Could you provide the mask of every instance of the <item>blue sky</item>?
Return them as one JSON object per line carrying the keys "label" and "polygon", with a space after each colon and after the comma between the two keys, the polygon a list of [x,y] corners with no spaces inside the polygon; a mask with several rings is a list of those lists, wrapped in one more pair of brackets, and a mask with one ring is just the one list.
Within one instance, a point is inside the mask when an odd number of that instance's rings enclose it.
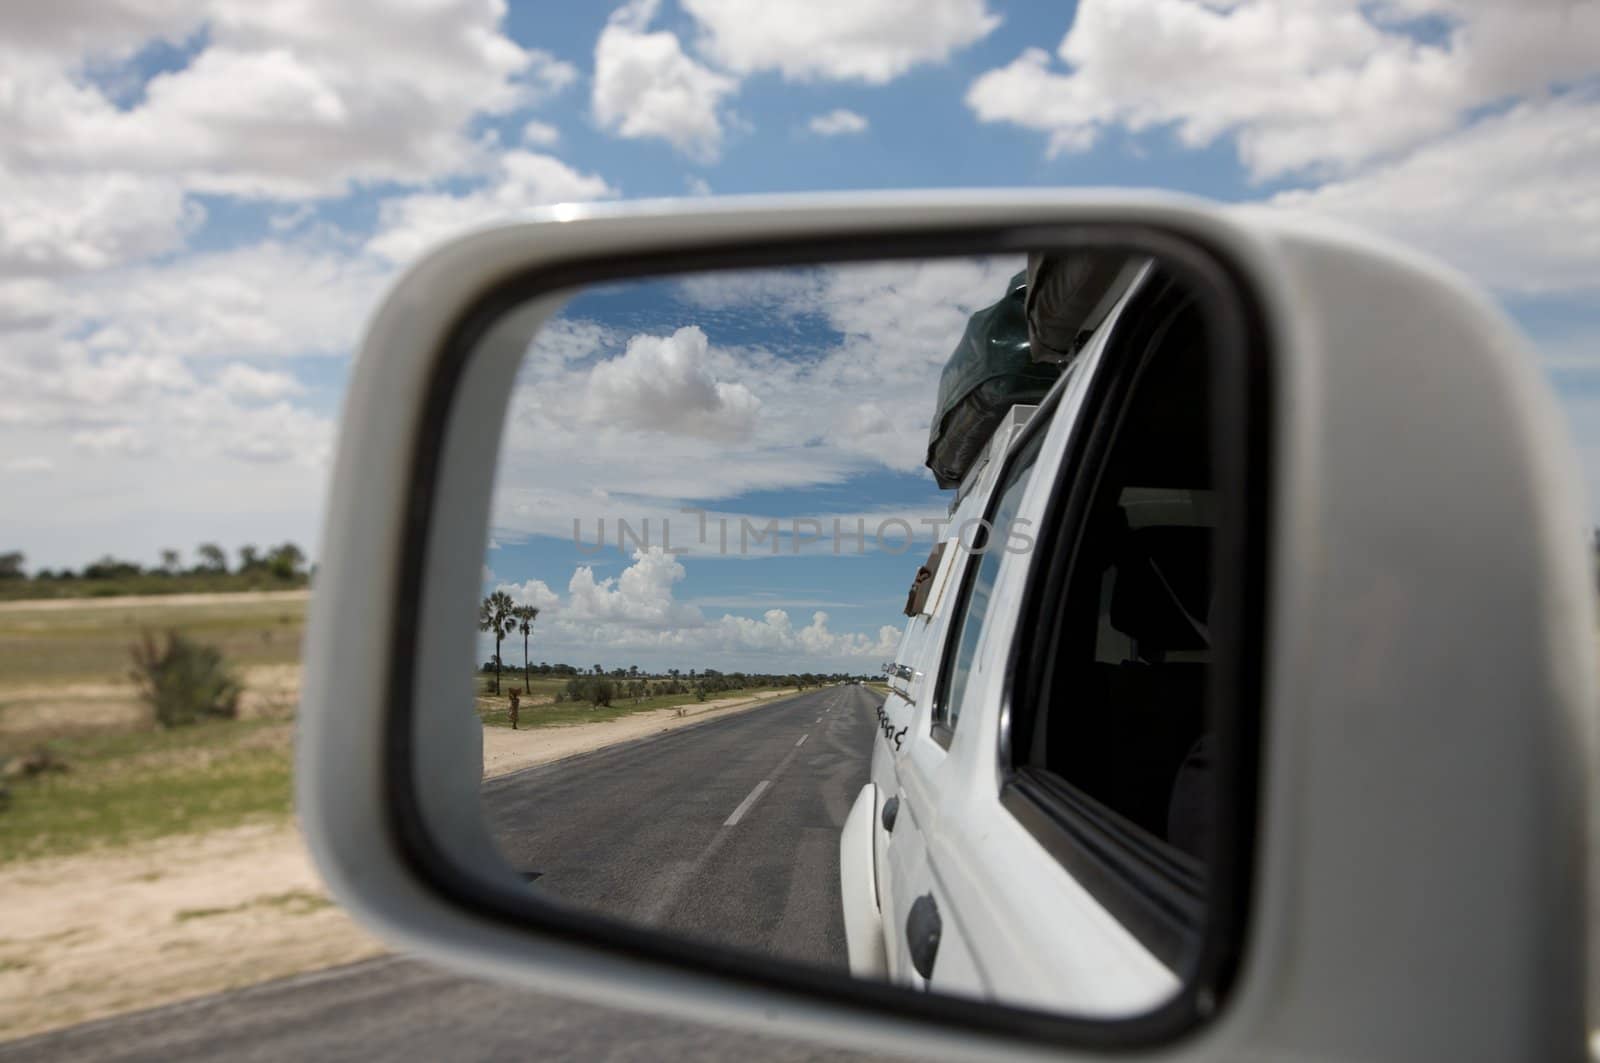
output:
{"label": "blue sky", "polygon": [[[1287,7],[1249,0],[1226,6],[1190,0],[1088,0],[1076,6],[985,0],[767,0],[758,18],[733,0],[577,5],[361,0],[310,7],[295,0],[109,0],[0,8],[0,489],[7,501],[3,547],[25,550],[31,567],[83,564],[109,551],[153,562],[162,547],[316,540],[337,411],[365,314],[401,268],[437,238],[557,201],[868,188],[1116,185],[1163,188],[1339,218],[1435,253],[1489,290],[1531,337],[1577,443],[1592,501],[1600,490],[1600,108],[1600,1],[1476,6],[1455,0],[1323,0]],[[786,606],[793,646],[821,608],[832,647],[877,639],[882,588],[899,589],[868,560],[811,572],[805,562],[689,562],[685,577],[654,571],[711,626],[725,615],[763,623],[763,601],[843,603]],[[808,486],[827,511],[914,488],[904,468]],[[570,598],[566,560],[490,551],[496,575]],[[789,463],[768,489],[743,483],[742,512],[781,512],[798,473]],[[597,596],[633,562],[619,556],[592,570]],[[753,342],[729,333],[708,347],[713,374],[720,346]]]}

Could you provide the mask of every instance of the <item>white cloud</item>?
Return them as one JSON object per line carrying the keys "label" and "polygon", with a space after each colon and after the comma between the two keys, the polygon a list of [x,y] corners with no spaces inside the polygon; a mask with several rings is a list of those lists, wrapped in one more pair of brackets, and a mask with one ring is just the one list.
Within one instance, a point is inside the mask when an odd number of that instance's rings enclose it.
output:
{"label": "white cloud", "polygon": [[259,369],[240,363],[230,363],[218,374],[217,385],[231,398],[246,400],[276,400],[302,394],[305,388],[296,378],[286,373]]}
{"label": "white cloud", "polygon": [[346,356],[352,353],[361,326],[392,273],[387,265],[354,255],[337,245],[269,240],[231,250],[192,255],[159,265],[141,266],[80,279],[68,298],[70,319],[90,350],[111,353],[130,351],[201,358],[278,358],[310,354]]}
{"label": "white cloud", "polygon": [[0,335],[10,332],[42,329],[49,326],[64,309],[66,302],[66,293],[58,282],[32,277],[0,279]]}
{"label": "white cloud", "polygon": [[[998,300],[1021,259],[997,258],[716,274],[650,282],[673,307],[625,332],[566,314],[540,332],[520,372],[502,442],[493,519],[497,531],[571,538],[573,518],[583,519],[585,542],[594,542],[594,519],[650,521],[659,539],[663,518],[672,521],[674,547],[716,552],[716,531],[709,547],[689,542],[696,521],[678,510],[697,505],[728,519],[736,537],[742,514],[731,500],[749,491],[795,491],[846,484],[861,474],[888,469],[926,478],[922,465],[938,376],[974,310]],[[819,517],[864,518],[870,531],[889,516],[919,518],[920,502],[877,513],[831,503]],[[758,326],[781,350],[712,343],[725,322],[745,331]],[[928,510],[944,511],[928,478]]]}
{"label": "white cloud", "polygon": [[[101,37],[101,4],[74,29],[57,12],[43,17],[10,4],[0,22],[0,154],[17,173],[128,173],[179,181],[188,190],[257,197],[298,198],[341,194],[355,183],[379,181],[414,183],[472,168],[481,158],[465,134],[476,115],[508,113],[572,82],[577,70],[545,53],[523,48],[500,31],[505,5],[499,0],[437,0],[422,7],[382,0],[313,5],[307,0],[212,0],[185,5],[113,3]],[[81,75],[81,55],[125,55],[149,38],[181,39],[203,28],[202,45],[186,66],[151,77],[134,105],[121,108]],[[30,36],[61,49],[55,55],[27,48]]]}
{"label": "white cloud", "polygon": [[833,631],[828,612],[814,611],[807,625],[797,628],[785,609],[768,609],[758,618],[728,614],[713,619],[675,596],[675,588],[688,578],[684,564],[658,547],[633,552],[631,564],[615,577],[597,579],[591,566],[578,566],[571,577],[565,600],[537,578],[518,584],[501,582],[496,589],[507,591],[515,600],[540,607],[539,640],[542,652],[606,655],[616,650],[668,650],[675,653],[755,655],[775,668],[798,668],[842,658],[880,658],[891,653],[899,638],[899,629],[885,624],[871,633]]}
{"label": "white cloud", "polygon": [[54,0],[50,3],[0,5],[0,41],[29,52],[69,57],[87,53],[103,56],[120,56],[151,39],[178,39],[195,29],[205,16],[203,6],[191,0]]}
{"label": "white cloud", "polygon": [[633,0],[612,14],[596,43],[592,101],[594,116],[601,127],[626,138],[657,138],[665,140],[690,157],[707,163],[719,157],[724,130],[720,109],[725,98],[737,91],[738,81],[690,59],[672,32],[647,30],[658,6],[658,0]]}
{"label": "white cloud", "polygon": [[142,431],[129,425],[119,425],[106,428],[81,430],[72,434],[70,441],[74,447],[91,455],[114,454],[140,456],[150,452],[150,443]]}
{"label": "white cloud", "polygon": [[635,552],[633,563],[617,577],[597,580],[591,567],[579,567],[570,579],[563,616],[575,622],[601,622],[630,627],[656,629],[699,626],[705,622],[698,609],[675,601],[672,587],[686,577],[686,570],[681,562],[658,547]]}
{"label": "white cloud", "polygon": [[584,412],[590,424],[621,427],[630,431],[653,431],[717,440],[732,440],[747,436],[752,430],[762,402],[745,385],[714,380],[707,364],[708,340],[703,330],[696,326],[684,326],[669,336],[638,335],[630,339],[623,355],[594,365],[584,396]]}
{"label": "white cloud", "polygon": [[481,225],[513,218],[519,213],[550,204],[608,198],[619,193],[599,175],[580,173],[553,156],[513,149],[498,156],[490,182],[464,194],[422,193],[389,198],[380,203],[378,231],[367,244],[368,250],[393,262],[408,261],[439,241]]}
{"label": "white cloud", "polygon": [[788,79],[858,80],[870,84],[887,83],[919,64],[943,62],[951,53],[984,38],[1000,24],[1001,18],[988,10],[985,0],[767,0],[756,15],[741,0],[683,0],[683,8],[700,24],[700,50],[722,65],[740,74],[775,70]]}
{"label": "white cloud", "polygon": [[102,269],[180,248],[188,234],[203,220],[205,211],[197,204],[186,201],[182,187],[176,180],[114,172],[86,174],[21,174],[9,171],[0,160],[0,276],[21,274],[50,275]]}
{"label": "white cloud", "polygon": [[865,117],[855,112],[845,109],[837,109],[826,114],[814,116],[808,123],[808,128],[812,133],[822,136],[832,136],[850,134],[857,134],[867,131],[869,123]]}
{"label": "white cloud", "polygon": [[542,613],[547,613],[559,607],[560,597],[541,580],[529,579],[520,584],[501,583],[494,589],[506,592],[518,605],[530,605],[540,609]]}
{"label": "white cloud", "polygon": [[1400,161],[1313,189],[1281,193],[1270,200],[1271,206],[1339,218],[1406,242],[1441,257],[1481,282],[1506,292],[1600,291],[1600,101],[1549,97],[1521,105],[1442,138]]}
{"label": "white cloud", "polygon": [[[1350,0],[1328,0],[1286,7],[1258,0],[1222,5],[1194,0],[1085,0],[1056,52],[1064,66],[1058,69],[1044,50],[1031,47],[1009,65],[984,74],[970,86],[966,101],[981,121],[1008,122],[1049,133],[1051,152],[1085,150],[1110,126],[1139,130],[1170,126],[1184,145],[1196,148],[1233,133],[1242,162],[1259,178],[1299,172],[1338,172],[1406,150],[1453,129],[1477,108],[1593,74],[1595,40],[1600,39],[1600,1],[1499,5],[1436,0],[1377,6]],[[1424,40],[1414,33],[1420,19],[1440,19],[1450,30],[1441,41]]]}
{"label": "white cloud", "polygon": [[536,120],[531,120],[522,127],[521,138],[523,144],[532,147],[548,147],[557,143],[560,139],[560,133],[558,128],[551,124]]}
{"label": "white cloud", "polygon": [[685,187],[690,195],[700,197],[712,195],[712,188],[704,178],[696,175],[688,175],[685,179]]}
{"label": "white cloud", "polygon": [[3,467],[6,472],[20,474],[47,472],[55,469],[55,463],[50,458],[36,455],[32,455],[9,459],[5,462]]}

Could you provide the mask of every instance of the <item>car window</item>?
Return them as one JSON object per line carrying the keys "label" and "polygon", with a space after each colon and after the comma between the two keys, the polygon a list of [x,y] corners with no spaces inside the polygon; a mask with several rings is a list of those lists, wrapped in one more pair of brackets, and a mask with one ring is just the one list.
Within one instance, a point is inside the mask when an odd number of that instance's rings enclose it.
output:
{"label": "car window", "polygon": [[1035,430],[1012,458],[985,519],[967,528],[957,528],[961,550],[970,551],[961,593],[951,627],[953,635],[946,652],[933,706],[932,731],[935,740],[947,745],[955,729],[981,635],[991,609],[993,588],[1003,557],[1032,541],[1025,528],[1017,523],[1017,513],[1036,462],[1044,433]]}
{"label": "car window", "polygon": [[1210,739],[1205,719],[1211,659],[1212,543],[1218,503],[1211,470],[1209,378],[1201,348],[1188,339],[1187,314],[1180,312],[1134,385],[1102,463],[1059,607],[1054,680],[1035,711],[1027,761],[1114,815],[1107,821],[1197,860],[1204,851],[1211,824],[1209,803]]}

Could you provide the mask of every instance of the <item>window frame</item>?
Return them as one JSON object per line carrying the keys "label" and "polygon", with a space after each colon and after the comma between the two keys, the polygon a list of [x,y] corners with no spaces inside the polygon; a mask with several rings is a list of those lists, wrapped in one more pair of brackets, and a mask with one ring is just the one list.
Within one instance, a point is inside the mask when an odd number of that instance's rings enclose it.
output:
{"label": "window frame", "polygon": [[[1032,483],[1049,426],[1063,390],[1072,380],[1074,366],[1069,366],[1009,445],[994,488],[986,502],[980,530],[984,537],[985,553],[979,554],[961,544],[958,531],[955,550],[966,552],[953,609],[944,636],[930,708],[929,734],[933,741],[948,752],[955,733],[955,726],[941,721],[941,708],[948,718],[950,686],[976,579],[989,550],[988,537],[996,514],[1012,482],[1011,477],[1022,460],[1031,459],[1033,463],[1028,482],[1021,487],[1025,493]],[[974,645],[974,662],[978,654]]]}

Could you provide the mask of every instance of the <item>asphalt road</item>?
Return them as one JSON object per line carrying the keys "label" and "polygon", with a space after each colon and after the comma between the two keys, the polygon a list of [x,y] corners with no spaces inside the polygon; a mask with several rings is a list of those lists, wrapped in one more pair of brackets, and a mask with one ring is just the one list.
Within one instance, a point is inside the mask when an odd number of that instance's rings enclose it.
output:
{"label": "asphalt road", "polygon": [[[530,886],[591,909],[727,944],[843,968],[845,957],[838,894],[837,837],[852,799],[866,779],[873,732],[873,696],[863,688],[831,688],[495,780],[485,787],[485,811],[509,861],[537,877]],[[0,1061],[26,1061],[314,1061],[577,1059],[614,1060],[865,1060],[849,1053],[565,1001],[446,973],[418,961],[385,958],[102,1021],[0,1046]]]}
{"label": "asphalt road", "polygon": [[593,912],[733,947],[844,969],[847,963],[838,886],[838,838],[851,803],[868,778],[876,701],[865,687],[831,687],[740,714],[494,780],[484,794],[491,832],[511,865],[537,877],[531,887]]}

